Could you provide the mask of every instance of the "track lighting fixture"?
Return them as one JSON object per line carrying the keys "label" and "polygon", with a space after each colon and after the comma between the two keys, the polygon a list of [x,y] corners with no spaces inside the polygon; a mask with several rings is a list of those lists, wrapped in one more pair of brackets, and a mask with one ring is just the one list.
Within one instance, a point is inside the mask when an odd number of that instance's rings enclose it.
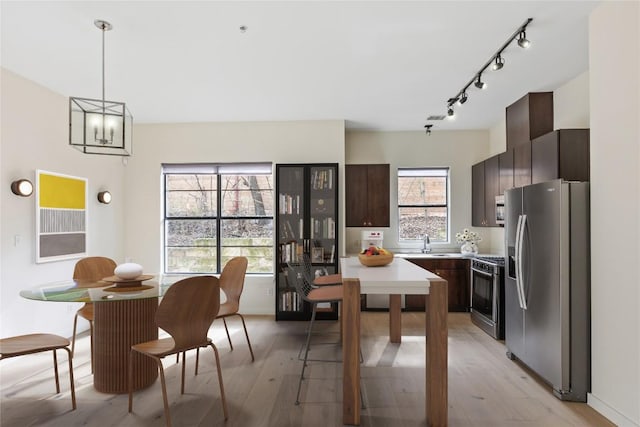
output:
{"label": "track lighting fixture", "polygon": [[431,129],[433,125],[434,124],[426,124],[424,127],[426,131],[426,134],[429,135],[431,134]]}
{"label": "track lighting fixture", "polygon": [[502,54],[498,54],[495,58],[495,61],[492,67],[494,71],[495,70],[499,70],[503,68],[504,64],[504,60],[501,55]]}
{"label": "track lighting fixture", "polygon": [[[525,48],[531,44],[526,37],[526,27],[532,22],[533,18],[528,18],[524,23],[519,26],[516,30],[507,40],[474,75],[462,88],[454,97],[448,99],[447,104],[447,116],[452,119],[455,113],[452,107],[455,103],[460,104],[464,104],[467,100],[467,90],[472,84],[479,89],[485,89],[487,85],[482,80],[482,73],[491,65],[493,70],[499,70],[503,68],[505,61],[502,54],[517,37],[517,42],[520,47]],[[426,130],[429,134],[431,126]]]}
{"label": "track lighting fixture", "polygon": [[519,34],[517,44],[522,48],[527,48],[530,46],[530,42],[526,37],[526,31],[524,31],[524,27],[523,29]]}

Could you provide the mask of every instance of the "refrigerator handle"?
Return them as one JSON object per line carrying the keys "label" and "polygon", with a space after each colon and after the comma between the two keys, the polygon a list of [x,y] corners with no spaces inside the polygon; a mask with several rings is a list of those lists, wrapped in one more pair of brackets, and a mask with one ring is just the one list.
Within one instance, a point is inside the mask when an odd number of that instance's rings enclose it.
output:
{"label": "refrigerator handle", "polygon": [[518,256],[517,260],[518,270],[518,277],[519,289],[521,301],[521,307],[526,311],[527,307],[526,297],[524,283],[525,280],[523,272],[523,256],[524,238],[526,227],[526,223],[527,217],[524,213],[523,215],[521,215],[522,220],[520,224],[520,231],[519,236],[520,238],[518,248]]}
{"label": "refrigerator handle", "polygon": [[519,266],[520,266],[520,251],[521,231],[522,215],[519,215],[516,227],[515,246],[515,251],[514,255],[515,261],[515,270],[516,288],[518,297],[518,301],[520,308],[524,308],[523,303],[521,289],[521,278]]}

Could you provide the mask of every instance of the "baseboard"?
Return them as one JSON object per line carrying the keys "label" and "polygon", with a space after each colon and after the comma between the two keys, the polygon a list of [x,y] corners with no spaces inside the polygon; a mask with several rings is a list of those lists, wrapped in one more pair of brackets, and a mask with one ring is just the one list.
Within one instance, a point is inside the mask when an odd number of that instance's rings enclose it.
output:
{"label": "baseboard", "polygon": [[640,427],[640,421],[633,421],[590,393],[588,393],[587,398],[587,404],[595,410],[605,417],[610,421],[620,427]]}

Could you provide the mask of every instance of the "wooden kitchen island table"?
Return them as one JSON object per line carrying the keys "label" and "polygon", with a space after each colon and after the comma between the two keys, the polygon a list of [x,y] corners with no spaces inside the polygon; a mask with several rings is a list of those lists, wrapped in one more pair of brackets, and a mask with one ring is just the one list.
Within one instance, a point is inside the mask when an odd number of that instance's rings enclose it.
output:
{"label": "wooden kitchen island table", "polygon": [[[70,280],[44,284],[19,292],[22,297],[33,300],[59,302],[90,302],[94,303],[94,385],[97,391],[108,393],[128,393],[128,361],[131,345],[158,338],[158,329],[155,323],[155,316],[159,299],[176,279],[161,277],[159,281],[153,280],[139,282],[139,286],[133,286],[128,288],[116,287],[114,283],[102,281]],[[157,365],[153,359],[136,354],[134,358],[134,371],[133,386],[135,390],[147,387],[156,381],[158,374]]]}
{"label": "wooden kitchen island table", "polygon": [[360,365],[359,361],[360,343],[360,294],[388,294],[390,298],[389,311],[390,341],[399,343],[401,339],[401,308],[400,299],[402,294],[413,294],[426,295],[426,400],[425,405],[427,426],[447,426],[448,391],[447,340],[448,335],[447,322],[448,305],[447,300],[447,282],[438,276],[404,259],[395,258],[391,264],[379,267],[368,267],[361,265],[357,257],[341,258],[341,272],[344,287],[343,306],[343,424],[360,425]]}

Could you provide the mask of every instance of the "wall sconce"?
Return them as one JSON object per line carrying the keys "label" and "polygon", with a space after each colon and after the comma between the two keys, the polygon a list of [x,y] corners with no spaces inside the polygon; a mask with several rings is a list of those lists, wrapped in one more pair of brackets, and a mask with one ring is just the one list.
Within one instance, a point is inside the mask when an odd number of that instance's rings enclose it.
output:
{"label": "wall sconce", "polygon": [[111,202],[112,198],[112,196],[110,192],[108,191],[102,191],[97,194],[97,198],[99,202],[104,204],[108,204]]}
{"label": "wall sconce", "polygon": [[25,179],[18,179],[20,180],[13,181],[11,185],[11,190],[14,194],[19,196],[26,197],[30,196],[33,192],[33,184],[29,180]]}

